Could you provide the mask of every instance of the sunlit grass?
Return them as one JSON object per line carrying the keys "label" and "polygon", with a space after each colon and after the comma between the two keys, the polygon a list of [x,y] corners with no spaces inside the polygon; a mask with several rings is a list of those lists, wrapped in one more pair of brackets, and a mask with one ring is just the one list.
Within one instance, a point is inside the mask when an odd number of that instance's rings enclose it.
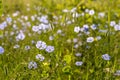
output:
{"label": "sunlit grass", "polygon": [[[117,32],[115,28],[116,24],[118,27],[120,24],[119,20],[120,16],[119,11],[119,5],[120,1],[110,0],[97,0],[93,1],[87,0],[42,0],[29,0],[31,1],[25,0],[3,0],[4,11],[4,15],[0,19],[1,24],[5,21],[7,25],[3,30],[0,24],[0,44],[4,49],[5,52],[0,54],[0,80],[119,80],[120,72],[117,70],[120,70],[120,54],[119,56],[120,49],[120,45],[119,47],[120,42],[119,35],[120,37],[119,27]],[[36,46],[38,41],[45,42],[40,46]],[[41,54],[40,59],[35,57],[39,54]],[[105,16],[101,17],[99,14],[105,13]],[[32,29],[36,26],[40,28],[37,32],[37,28]],[[47,48],[46,46],[52,46],[52,49]],[[30,63],[32,62],[35,64],[31,67]],[[112,21],[117,23],[111,25]],[[48,26],[43,30],[41,29],[45,27],[43,26]],[[86,40],[89,38],[94,40]],[[32,18],[34,16],[35,20]],[[43,17],[45,19],[40,19]],[[42,24],[42,28],[40,27]],[[75,27],[77,27],[76,29],[75,31]],[[88,26],[89,28],[85,27]],[[88,13],[87,11],[88,8]],[[46,18],[47,15],[47,20]]]}

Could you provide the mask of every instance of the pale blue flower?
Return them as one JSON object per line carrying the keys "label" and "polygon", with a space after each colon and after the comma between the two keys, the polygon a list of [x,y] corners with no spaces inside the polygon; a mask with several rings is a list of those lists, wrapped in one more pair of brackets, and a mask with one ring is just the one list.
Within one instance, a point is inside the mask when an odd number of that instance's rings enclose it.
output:
{"label": "pale blue flower", "polygon": [[75,65],[78,66],[82,66],[83,62],[81,61],[76,61]]}
{"label": "pale blue flower", "polygon": [[94,40],[94,38],[92,37],[88,37],[87,40],[88,43],[92,43]]}
{"label": "pale blue flower", "polygon": [[37,41],[36,47],[41,50],[44,50],[47,46],[45,42],[41,41]]}
{"label": "pale blue flower", "polygon": [[42,61],[46,58],[41,54],[37,54],[36,57],[37,60]]}
{"label": "pale blue flower", "polygon": [[37,67],[37,63],[33,61],[31,61],[30,63],[29,61],[28,68],[31,69],[33,68],[34,69],[38,68]]}
{"label": "pale blue flower", "polygon": [[102,58],[105,60],[110,60],[111,58],[112,57],[107,54],[103,54],[105,55],[102,55]]}
{"label": "pale blue flower", "polygon": [[0,54],[3,54],[4,53],[4,49],[1,45],[0,47]]}
{"label": "pale blue flower", "polygon": [[50,53],[54,51],[54,46],[47,46],[45,50],[46,50],[46,52]]}

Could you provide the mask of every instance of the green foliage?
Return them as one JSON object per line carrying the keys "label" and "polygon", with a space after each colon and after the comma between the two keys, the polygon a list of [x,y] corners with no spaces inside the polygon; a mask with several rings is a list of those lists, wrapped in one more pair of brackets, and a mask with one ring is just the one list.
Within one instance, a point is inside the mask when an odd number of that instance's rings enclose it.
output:
{"label": "green foliage", "polygon": [[[0,80],[119,80],[120,76],[115,76],[114,73],[118,70],[120,69],[120,54],[119,56],[120,50],[120,46],[119,48],[120,40],[120,32],[118,31],[114,31],[114,28],[110,26],[110,21],[116,21],[116,23],[119,23],[120,14],[120,0],[3,0],[3,10],[4,16],[1,17],[0,22],[2,22],[6,20],[6,18],[10,16],[13,20],[12,24],[8,23],[6,28],[4,30],[0,30],[0,46],[3,46],[5,50],[4,54],[0,54]],[[48,17],[49,22],[51,26],[51,30],[46,31],[46,34],[45,32],[41,32],[41,34],[33,32],[32,27],[40,24],[41,23],[37,19],[43,15],[47,15]],[[86,24],[90,25],[89,26],[93,24],[99,24],[97,29],[95,30],[90,29],[90,34],[88,35],[81,31],[80,30],[79,35],[73,31],[75,26],[79,26],[81,27]],[[36,42],[39,40],[45,41],[47,45],[53,45],[55,48],[54,52],[50,53],[48,53],[44,50],[40,50],[36,48]],[[20,30],[23,30],[26,37],[23,41],[16,41],[16,36]],[[85,16],[73,17],[74,13],[79,13],[80,14],[84,13],[86,9],[92,10],[96,10],[94,15],[90,15],[89,13],[85,13],[84,15]],[[36,69],[33,68],[29,70],[28,65],[30,61],[34,61],[38,64]],[[41,54],[45,56],[45,60],[41,61],[35,59],[36,54]],[[111,56],[111,60],[107,61],[103,60],[101,56],[104,54],[108,54]],[[87,44],[86,39],[91,36],[96,40],[92,43],[88,43]],[[106,17],[102,18],[97,17],[99,12],[104,12]],[[76,12],[68,12],[64,13],[63,10],[65,9],[70,10],[74,8],[76,8]],[[22,26],[22,23],[28,23],[26,22],[31,22],[31,26],[26,28],[24,24]],[[13,18],[13,14],[17,11],[21,12],[18,16],[14,17]],[[76,65],[75,61],[81,61],[84,63],[80,66],[81,65]],[[37,15],[36,20],[34,21],[30,20],[31,16],[34,16]],[[101,33],[100,34],[99,29],[104,30],[108,30],[107,33]],[[25,45],[29,45],[31,47],[30,50],[25,50]],[[21,45],[20,46],[20,48],[16,49],[12,48],[17,44]],[[13,24],[16,24],[18,26],[17,29],[13,29]],[[78,57],[75,54],[79,52],[83,54],[82,55]],[[101,40],[97,40],[96,36],[101,36],[102,38]],[[51,36],[55,37],[54,38],[53,40],[49,40],[50,35]],[[80,44],[79,45],[78,49],[74,48],[76,44]],[[28,16],[28,20],[27,21],[22,17],[26,17],[24,16]],[[73,41],[75,37],[76,38],[78,39],[77,43]],[[57,33],[58,29],[63,31],[61,33]],[[69,21],[72,21],[72,19],[74,23],[69,24]],[[11,32],[12,32],[16,33],[11,36]],[[27,11],[27,7],[28,8],[30,8],[30,11]],[[19,19],[23,20],[20,23]],[[107,24],[107,28],[105,27]],[[114,32],[114,34],[110,33]],[[30,42],[33,41],[33,43]],[[29,7],[28,6],[30,3]]]}

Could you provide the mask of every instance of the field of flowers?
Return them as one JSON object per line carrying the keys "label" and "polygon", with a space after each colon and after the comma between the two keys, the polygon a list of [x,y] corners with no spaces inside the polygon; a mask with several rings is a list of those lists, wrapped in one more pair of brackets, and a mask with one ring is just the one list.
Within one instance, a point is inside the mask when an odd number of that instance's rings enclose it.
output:
{"label": "field of flowers", "polygon": [[2,4],[3,12],[0,18],[0,80],[120,80],[120,22],[120,0],[7,0],[3,0]]}

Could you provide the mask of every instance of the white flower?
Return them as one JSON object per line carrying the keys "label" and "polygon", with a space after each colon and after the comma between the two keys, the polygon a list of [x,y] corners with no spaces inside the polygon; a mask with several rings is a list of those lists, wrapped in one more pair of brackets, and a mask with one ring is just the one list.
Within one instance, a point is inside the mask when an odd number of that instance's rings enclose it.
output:
{"label": "white flower", "polygon": [[111,21],[110,23],[110,27],[111,25],[112,27],[116,25],[116,22],[115,21]]}
{"label": "white flower", "polygon": [[31,20],[34,21],[35,21],[35,17],[33,16],[31,16]]}
{"label": "white flower", "polygon": [[77,53],[74,55],[78,57],[82,56],[82,53]]}
{"label": "white flower", "polygon": [[89,13],[89,15],[94,15],[95,14],[94,10],[90,10]]}
{"label": "white flower", "polygon": [[46,52],[50,53],[54,51],[54,46],[47,46],[45,50],[46,50]]}
{"label": "white flower", "polygon": [[28,16],[24,16],[24,18],[27,22],[28,19]]}
{"label": "white flower", "polygon": [[39,54],[37,54],[36,57],[37,60],[43,61],[45,59],[43,55]]}
{"label": "white flower", "polygon": [[64,9],[63,11],[62,9],[62,12],[67,13],[70,11],[68,9]]}
{"label": "white flower", "polygon": [[74,47],[74,48],[78,48],[79,46],[79,44],[75,44]]}
{"label": "white flower", "polygon": [[120,30],[120,25],[115,25],[114,27],[115,31],[116,31]]}
{"label": "white flower", "polygon": [[101,36],[97,36],[96,39],[99,40],[101,39]]}
{"label": "white flower", "polygon": [[17,12],[13,13],[13,17],[14,17],[18,16],[20,12],[19,11],[15,11]]}
{"label": "white flower", "polygon": [[83,62],[81,61],[76,61],[75,65],[78,66],[82,66]]}
{"label": "white flower", "polygon": [[38,27],[39,30],[45,30],[50,28],[50,24],[45,24],[41,23]]}
{"label": "white flower", "polygon": [[116,76],[120,76],[120,70],[118,70],[113,74]]}
{"label": "white flower", "polygon": [[80,16],[81,15],[77,13],[73,13],[72,16],[76,18]]}
{"label": "white flower", "polygon": [[103,54],[105,55],[102,55],[102,58],[105,60],[110,60],[111,57],[107,54]]}
{"label": "white flower", "polygon": [[89,9],[85,9],[85,12],[88,13],[89,11]]}
{"label": "white flower", "polygon": [[74,43],[77,43],[78,41],[77,37],[76,39],[75,37],[73,40]]}
{"label": "white flower", "polygon": [[104,12],[100,12],[99,14],[98,12],[98,17],[101,18],[102,18],[106,15],[105,14]]}
{"label": "white flower", "polygon": [[53,36],[49,36],[49,40],[53,40],[55,38]]}
{"label": "white flower", "polygon": [[59,29],[58,31],[57,29],[57,34],[61,34],[62,32],[63,31]]}
{"label": "white flower", "polygon": [[92,37],[88,37],[87,40],[88,43],[92,43],[94,40],[94,38]]}
{"label": "white flower", "polygon": [[79,33],[80,29],[79,25],[78,27],[77,25],[74,29],[74,32]]}
{"label": "white flower", "polygon": [[73,13],[74,12],[76,12],[77,8],[75,7],[73,8],[69,11]]}
{"label": "white flower", "polygon": [[41,41],[37,41],[36,47],[41,50],[44,50],[47,46],[45,42]]}

